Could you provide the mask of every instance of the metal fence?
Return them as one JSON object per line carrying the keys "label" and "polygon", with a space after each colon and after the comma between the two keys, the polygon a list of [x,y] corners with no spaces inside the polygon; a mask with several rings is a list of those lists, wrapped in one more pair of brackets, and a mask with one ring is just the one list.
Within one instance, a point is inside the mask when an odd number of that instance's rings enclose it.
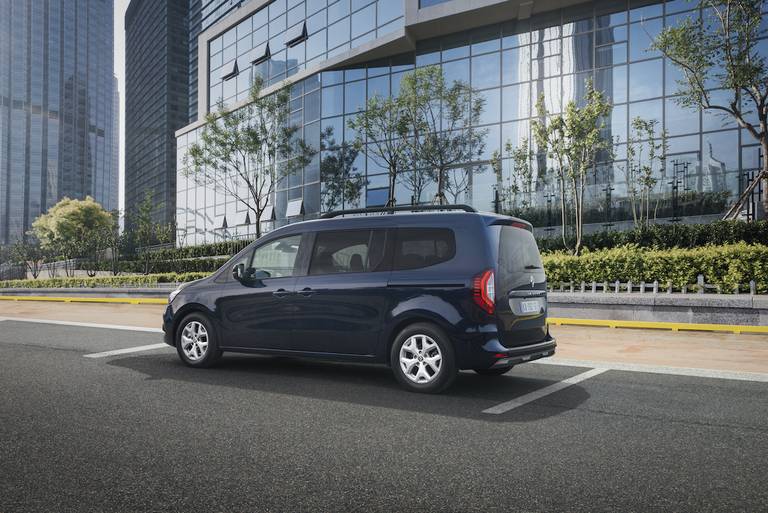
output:
{"label": "metal fence", "polygon": [[643,281],[636,283],[631,281],[625,282],[616,281],[612,282],[566,282],[553,282],[548,283],[550,292],[611,293],[647,293],[652,294],[695,293],[700,294],[713,293],[717,294],[730,293],[736,294],[747,293],[751,295],[757,295],[756,281],[752,280],[748,283],[737,285],[731,290],[725,290],[719,285],[705,283],[704,275],[698,275],[696,284],[685,285],[675,288],[671,282],[661,284],[657,281],[649,283]]}

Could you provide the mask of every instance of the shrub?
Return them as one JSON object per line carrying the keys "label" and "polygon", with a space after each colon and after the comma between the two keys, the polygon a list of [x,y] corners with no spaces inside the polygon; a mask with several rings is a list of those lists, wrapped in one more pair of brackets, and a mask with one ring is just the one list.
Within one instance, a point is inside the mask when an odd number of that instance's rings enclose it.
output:
{"label": "shrub", "polygon": [[[710,245],[722,245],[743,242],[750,244],[768,244],[768,221],[763,220],[754,222],[734,221],[719,221],[707,224],[658,224],[626,231],[601,231],[584,236],[584,246],[593,250],[617,247],[630,244],[642,247],[662,249],[669,248],[693,248]],[[548,237],[537,240],[541,252],[550,252],[565,249],[560,237]]]}
{"label": "shrub", "polygon": [[723,292],[731,293],[737,285],[744,291],[750,280],[754,280],[760,293],[768,292],[768,246],[740,243],[728,245],[703,247],[692,249],[649,249],[634,245],[627,245],[611,249],[585,252],[579,258],[560,252],[544,256],[543,260],[549,282],[555,284],[562,282],[613,282],[617,281],[638,283],[642,281],[649,283],[657,281],[664,287],[670,282],[676,290],[695,284],[699,273],[703,275],[706,283],[721,286]]}
{"label": "shrub", "polygon": [[143,275],[126,275],[118,276],[88,277],[55,278],[31,280],[8,280],[0,281],[0,288],[83,288],[106,287],[139,287],[152,286],[162,283],[188,282],[208,276],[211,273],[170,273]]}

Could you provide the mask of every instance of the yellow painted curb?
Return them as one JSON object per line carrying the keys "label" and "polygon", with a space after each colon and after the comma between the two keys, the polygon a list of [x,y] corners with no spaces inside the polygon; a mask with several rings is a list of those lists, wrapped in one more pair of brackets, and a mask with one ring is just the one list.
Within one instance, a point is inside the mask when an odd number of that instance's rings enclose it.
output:
{"label": "yellow painted curb", "polygon": [[132,298],[128,297],[124,298],[83,297],[67,297],[63,296],[59,297],[51,296],[16,296],[0,295],[0,300],[17,301],[48,301],[59,302],[98,303],[127,304],[168,304],[167,299],[159,298]]}
{"label": "yellow painted curb", "polygon": [[768,326],[735,325],[723,324],[685,323],[640,321],[618,320],[601,320],[566,318],[550,318],[547,319],[548,324],[559,325],[567,325],[620,328],[664,329],[675,331],[697,331],[730,332],[737,334],[744,333],[759,333],[768,334]]}

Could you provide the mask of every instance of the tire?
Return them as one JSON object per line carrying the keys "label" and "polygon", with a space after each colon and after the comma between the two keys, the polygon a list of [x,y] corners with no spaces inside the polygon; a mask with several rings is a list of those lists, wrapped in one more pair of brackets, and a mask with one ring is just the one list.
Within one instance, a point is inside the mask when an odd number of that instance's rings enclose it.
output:
{"label": "tire", "polygon": [[[406,327],[397,335],[391,348],[390,359],[393,372],[398,382],[406,389],[413,392],[428,393],[438,393],[446,389],[454,380],[458,374],[453,346],[449,339],[439,327],[429,323],[416,323]],[[402,353],[404,360],[400,361]]]}
{"label": "tire", "polygon": [[176,348],[180,358],[187,366],[198,368],[206,368],[215,364],[221,356],[222,351],[218,349],[217,336],[210,320],[204,314],[195,312],[188,315],[179,323],[175,336]]}
{"label": "tire", "polygon": [[499,376],[505,374],[511,370],[515,366],[510,366],[506,367],[495,368],[479,369],[473,369],[478,375],[490,377]]}

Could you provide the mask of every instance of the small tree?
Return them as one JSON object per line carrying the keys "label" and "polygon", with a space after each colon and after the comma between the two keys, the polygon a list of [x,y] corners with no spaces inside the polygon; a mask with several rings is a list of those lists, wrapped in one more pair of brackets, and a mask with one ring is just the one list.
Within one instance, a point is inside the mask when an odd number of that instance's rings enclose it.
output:
{"label": "small tree", "polygon": [[45,258],[45,252],[41,247],[39,240],[32,233],[26,235],[23,239],[18,240],[10,247],[10,255],[13,260],[25,266],[34,279],[37,279],[42,270],[43,262]]}
{"label": "small tree", "polygon": [[394,98],[390,97],[386,98],[376,95],[368,99],[366,108],[348,122],[348,126],[357,132],[356,145],[358,149],[366,148],[367,141],[367,153],[380,167],[388,169],[388,197],[386,206],[392,206],[396,205],[395,190],[395,184],[406,165],[408,144],[408,125],[406,112],[399,97]]}
{"label": "small tree", "polygon": [[652,210],[652,196],[660,180],[655,176],[656,169],[663,169],[666,164],[666,154],[668,150],[667,135],[666,131],[657,132],[656,127],[660,123],[656,120],[646,120],[636,116],[631,123],[630,137],[627,142],[627,163],[625,174],[628,193],[635,228],[647,227],[653,216],[655,220],[656,205]]}
{"label": "small tree", "polygon": [[[762,168],[750,185],[739,196],[723,218],[730,219],[736,217],[758,183],[763,180],[764,190],[768,191],[768,68],[765,55],[760,54],[761,38],[767,35],[761,27],[763,0],[701,0],[698,5],[703,11],[703,16],[689,17],[676,26],[665,28],[654,40],[653,46],[672,62],[683,74],[684,78],[677,83],[679,87],[677,101],[683,107],[708,110],[731,117],[759,143],[763,155]],[[729,91],[729,97],[724,102],[713,98],[713,89],[723,89]],[[768,212],[768,194],[763,194],[763,208]]]}
{"label": "small tree", "polygon": [[321,181],[323,188],[321,195],[321,211],[326,212],[338,209],[346,202],[355,203],[359,201],[363,187],[368,183],[364,177],[358,175],[355,162],[360,152],[358,145],[345,142],[337,144],[332,127],[327,127],[321,134],[321,149],[323,153],[320,166]]}
{"label": "small tree", "polygon": [[[610,113],[611,107],[600,92],[595,90],[590,82],[586,88],[583,107],[579,107],[575,101],[569,101],[565,109],[565,113],[549,117],[542,94],[537,102],[538,119],[532,122],[532,128],[539,150],[547,153],[548,158],[554,162],[554,171],[559,185],[562,227],[562,237],[565,247],[576,255],[580,253],[583,235],[584,203],[588,172],[595,166],[597,153],[612,149],[612,144],[601,137],[605,117]],[[569,240],[567,228],[570,223],[573,227],[575,241],[572,247]]]}
{"label": "small tree", "polygon": [[40,242],[42,248],[54,255],[62,257],[65,261],[65,272],[67,276],[73,276],[76,265],[73,259],[87,255],[90,242],[95,234],[111,226],[111,216],[92,197],[88,196],[83,200],[75,200],[65,197],[33,222],[33,232]]}
{"label": "small tree", "polygon": [[524,138],[519,146],[514,146],[511,141],[507,140],[504,146],[505,153],[510,163],[510,173],[505,186],[503,176],[503,163],[500,152],[496,151],[492,157],[491,163],[497,178],[497,186],[503,209],[513,214],[519,214],[521,210],[528,209],[532,203],[533,181],[533,173],[531,162],[533,156],[528,139]]}
{"label": "small tree", "polygon": [[199,143],[189,146],[188,158],[191,165],[186,168],[186,175],[191,176],[198,185],[215,187],[244,205],[251,213],[256,226],[256,238],[261,236],[261,219],[275,188],[276,183],[293,171],[300,162],[290,165],[278,165],[279,160],[289,158],[298,145],[294,138],[298,127],[288,126],[289,114],[290,89],[286,87],[270,95],[262,95],[263,80],[258,76],[251,87],[248,105],[232,111],[220,104],[216,113],[208,113]]}
{"label": "small tree", "polygon": [[[151,195],[148,190],[144,199],[139,205],[133,218],[129,220],[131,229],[129,234],[140,258],[143,264],[143,274],[150,274],[152,270],[157,252],[153,250],[153,246],[170,243],[173,239],[174,229],[172,225],[168,224],[155,222],[152,215],[153,207]],[[112,228],[111,224],[108,228]]]}
{"label": "small tree", "polygon": [[398,100],[405,112],[405,119],[413,135],[409,139],[413,163],[418,169],[425,168],[432,176],[432,180],[437,183],[437,192],[434,202],[440,204],[446,203],[445,194],[446,171],[454,167],[463,166],[476,160],[484,151],[484,141],[487,131],[471,128],[478,123],[485,104],[484,99],[465,83],[458,80],[447,86],[442,70],[436,66],[427,66],[408,74],[402,79]]}

